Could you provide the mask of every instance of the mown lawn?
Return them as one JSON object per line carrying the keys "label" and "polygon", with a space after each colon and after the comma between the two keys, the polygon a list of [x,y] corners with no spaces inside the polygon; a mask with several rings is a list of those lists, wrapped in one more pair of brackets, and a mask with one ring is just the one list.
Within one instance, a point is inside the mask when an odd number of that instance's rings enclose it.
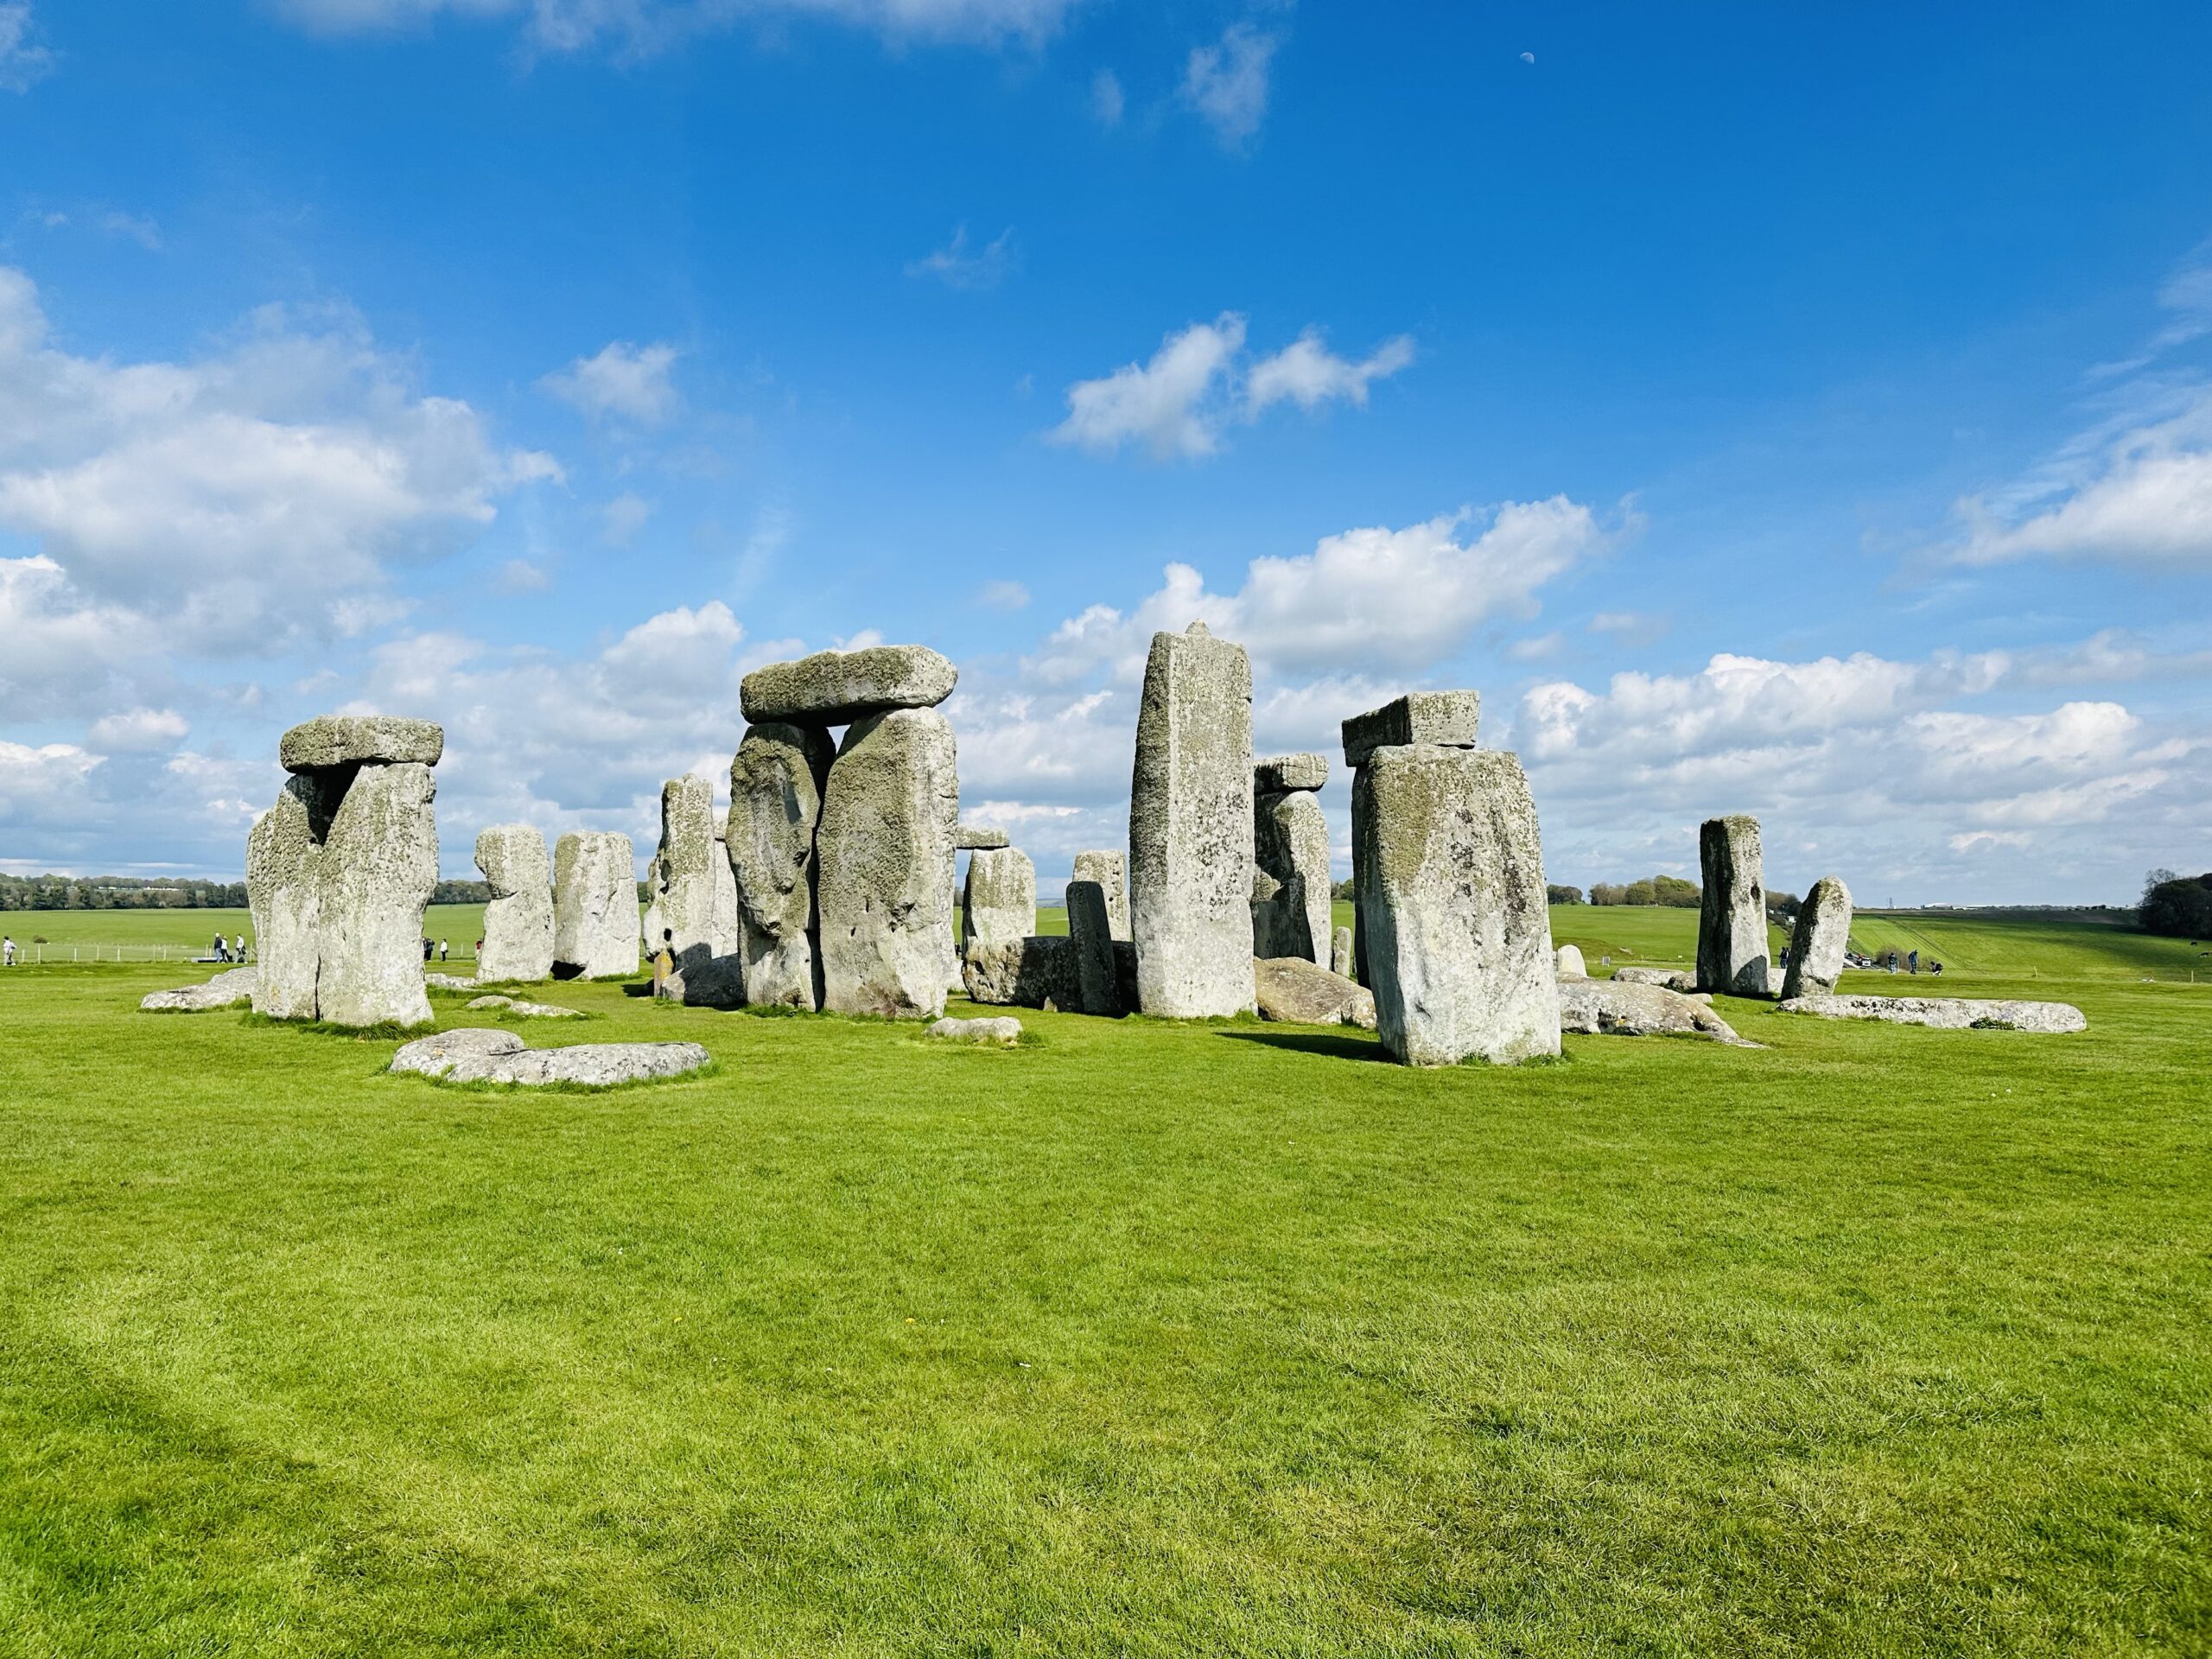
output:
{"label": "mown lawn", "polygon": [[[2203,1653],[2212,1643],[2212,988],[2141,982],[2126,952],[2062,976],[2026,941],[1989,973],[1962,947],[1946,992],[2070,995],[2093,1022],[2080,1038],[1823,1024],[1722,1000],[1758,1052],[1662,1039],[1572,1039],[1560,1065],[1416,1073],[1380,1063],[1358,1033],[1024,1014],[1039,1044],[1001,1054],[935,1046],[900,1025],[676,1009],[576,984],[551,993],[595,1016],[539,1040],[694,1036],[718,1056],[710,1077],[607,1095],[501,1096],[380,1075],[393,1045],[213,1016],[140,1016],[134,1002],[176,969],[46,967],[0,975],[0,1651],[29,1654],[1224,1654]],[[441,993],[441,1023],[479,1023]]]}

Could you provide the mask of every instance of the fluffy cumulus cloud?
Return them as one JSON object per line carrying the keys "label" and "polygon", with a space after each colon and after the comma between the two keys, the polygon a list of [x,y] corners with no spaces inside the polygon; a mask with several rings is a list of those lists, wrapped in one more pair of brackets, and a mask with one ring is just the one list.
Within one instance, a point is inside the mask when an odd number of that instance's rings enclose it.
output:
{"label": "fluffy cumulus cloud", "polygon": [[1187,58],[1181,89],[1184,102],[1210,126],[1223,147],[1237,151],[1250,146],[1264,119],[1269,98],[1271,66],[1279,41],[1275,36],[1245,22],[1230,25],[1217,42],[1193,48]]}
{"label": "fluffy cumulus cloud", "polygon": [[692,36],[730,29],[746,22],[813,17],[871,30],[891,41],[1036,41],[1056,31],[1077,0],[278,0],[279,10],[300,24],[323,34],[353,34],[419,27],[440,17],[518,20],[531,45],[537,50],[568,54],[607,49],[633,58],[665,50]]}
{"label": "fluffy cumulus cloud", "polygon": [[1168,335],[1149,361],[1126,365],[1103,378],[1075,382],[1067,391],[1068,416],[1049,435],[1052,441],[1108,456],[1133,443],[1158,459],[1197,459],[1215,454],[1231,419],[1253,420],[1272,405],[1289,401],[1309,412],[1336,398],[1364,406],[1371,384],[1401,372],[1414,359],[1411,337],[1395,336],[1360,361],[1332,353],[1319,330],[1309,328],[1288,346],[1251,363],[1244,358],[1248,321],[1239,314],[1226,311],[1211,323],[1195,323]]}
{"label": "fluffy cumulus cloud", "polygon": [[678,352],[666,342],[640,346],[620,340],[611,342],[589,357],[578,357],[567,368],[543,376],[538,384],[544,391],[595,419],[614,418],[642,426],[661,425],[674,415],[681,404],[671,377]]}

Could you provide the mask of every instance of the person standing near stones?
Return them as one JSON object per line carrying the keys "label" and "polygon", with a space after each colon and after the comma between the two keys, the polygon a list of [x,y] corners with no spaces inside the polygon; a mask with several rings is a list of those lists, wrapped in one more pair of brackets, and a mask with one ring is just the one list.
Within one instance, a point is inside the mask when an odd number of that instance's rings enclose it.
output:
{"label": "person standing near stones", "polygon": [[11,936],[0,938],[0,965],[10,967],[16,965],[17,949],[15,942]]}
{"label": "person standing near stones", "polygon": [[225,937],[219,932],[213,938],[213,953],[214,960],[219,963],[229,961],[229,954]]}
{"label": "person standing near stones", "polygon": [[438,942],[437,953],[439,962],[442,964],[449,961],[449,947],[448,940],[442,938]]}
{"label": "person standing near stones", "polygon": [[245,937],[241,933],[233,938],[233,960],[243,964],[246,959],[246,944]]}

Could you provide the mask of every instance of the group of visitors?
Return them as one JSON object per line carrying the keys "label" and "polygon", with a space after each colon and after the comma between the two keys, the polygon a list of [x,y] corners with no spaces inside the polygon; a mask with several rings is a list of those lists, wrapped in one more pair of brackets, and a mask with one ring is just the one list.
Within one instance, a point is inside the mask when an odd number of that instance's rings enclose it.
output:
{"label": "group of visitors", "polygon": [[442,963],[450,959],[448,942],[442,938],[434,941],[426,936],[421,941],[423,962],[429,964],[434,958]]}
{"label": "group of visitors", "polygon": [[247,941],[242,932],[227,940],[219,931],[213,938],[212,950],[214,962],[244,963],[248,960]]}

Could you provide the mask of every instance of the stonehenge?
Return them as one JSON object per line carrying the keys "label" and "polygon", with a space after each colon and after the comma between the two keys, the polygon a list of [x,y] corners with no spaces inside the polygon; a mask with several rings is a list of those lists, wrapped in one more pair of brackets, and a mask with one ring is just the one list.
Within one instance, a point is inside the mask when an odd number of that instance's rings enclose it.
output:
{"label": "stonehenge", "polygon": [[1354,936],[1352,928],[1346,926],[1334,929],[1332,939],[1330,969],[1336,975],[1357,982]]}
{"label": "stonehenge", "polygon": [[1579,947],[1570,944],[1558,946],[1555,952],[1555,972],[1560,978],[1573,977],[1580,978],[1587,976],[1586,961]]}
{"label": "stonehenge", "polygon": [[1106,901],[1112,938],[1123,943],[1131,939],[1126,854],[1119,849],[1080,851],[1074,859],[1071,880],[1095,881],[1101,887]]}
{"label": "stonehenge", "polygon": [[820,728],[767,721],[747,728],[733,760],[726,844],[737,901],[738,943],[744,999],[748,1004],[816,1009],[822,1005],[814,875],[817,830],[835,746]]}
{"label": "stonehenge", "polygon": [[1035,875],[1031,860],[1019,849],[1001,847],[972,852],[962,897],[962,931],[963,940],[963,982],[967,956],[984,951],[1035,934],[1037,919]]}
{"label": "stonehenge", "polygon": [[671,961],[664,994],[693,1005],[734,1007],[745,1001],[739,941],[737,888],[727,842],[727,823],[715,811],[712,781],[691,773],[663,785],[661,839],[648,872],[648,905],[643,931],[648,956],[666,952]]}
{"label": "stonehenge", "polygon": [[1787,967],[1779,994],[1783,999],[1834,993],[1844,968],[1853,908],[1849,891],[1840,877],[1827,874],[1816,881],[1802,902],[1793,930]]}
{"label": "stonehenge", "polygon": [[1586,1034],[1626,1035],[1689,1035],[1707,1038],[1730,1046],[1754,1047],[1712,1010],[1708,1000],[1689,996],[1655,985],[1629,981],[1563,976],[1558,985],[1561,1027],[1565,1031]]}
{"label": "stonehenge", "polygon": [[674,1077],[707,1067],[712,1058],[704,1046],[689,1042],[590,1044],[550,1049],[530,1049],[518,1034],[502,1029],[472,1027],[442,1033],[402,1046],[386,1068],[392,1073],[419,1075],[433,1080],[458,1083],[486,1082],[526,1086],[555,1084],[597,1089]]}
{"label": "stonehenge", "polygon": [[632,839],[626,833],[569,832],[560,836],[554,856],[555,932],[553,975],[560,979],[634,976],[639,967],[640,927]]}
{"label": "stonehenge", "polygon": [[443,752],[442,729],[432,722],[392,717],[326,715],[292,728],[279,741],[279,760],[290,776],[275,806],[257,821],[248,836],[247,882],[257,956],[252,1007],[264,1016],[359,1027],[425,1025],[433,1018],[423,980],[420,946],[423,917],[438,877],[433,767]]}
{"label": "stonehenge", "polygon": [[200,984],[152,993],[141,999],[140,1009],[146,1012],[191,1013],[213,1011],[251,1002],[258,977],[256,967],[245,966],[219,973]]}
{"label": "stonehenge", "polygon": [[994,827],[973,825],[963,823],[957,830],[955,845],[957,851],[989,851],[1004,849],[1009,847],[1010,840],[1006,831]]}
{"label": "stonehenge", "polygon": [[1140,1007],[1147,1014],[1181,1018],[1231,1015],[1255,1008],[1250,904],[1254,876],[1250,665],[1243,648],[1212,639],[1202,621],[1183,634],[1155,632],[1151,644],[1139,712],[1130,805],[1129,890]]}
{"label": "stonehenge", "polygon": [[1300,957],[1255,961],[1257,1008],[1262,1020],[1323,1025],[1350,1025],[1373,1031],[1378,1023],[1373,994],[1344,976]]}
{"label": "stonehenge", "polygon": [[1763,884],[1761,845],[1758,820],[1745,814],[1707,819],[1700,828],[1700,852],[1703,883],[1696,964],[1696,988],[1701,991],[1760,997],[1771,996],[1765,894]]}
{"label": "stonehenge", "polygon": [[550,861],[542,834],[527,824],[489,826],[479,833],[474,860],[493,894],[486,909],[475,977],[484,982],[533,982],[549,978],[552,972],[555,932]]}
{"label": "stonehenge", "polygon": [[1328,764],[1325,756],[1307,753],[1262,760],[1255,766],[1255,849],[1258,869],[1274,879],[1276,889],[1264,899],[1255,895],[1252,907],[1253,956],[1262,960],[1296,956],[1327,967],[1332,942],[1328,830],[1315,793],[1326,783]]}
{"label": "stonehenge", "polygon": [[[1353,796],[1354,858],[1361,923],[1382,1045],[1395,1058],[1415,1065],[1452,1065],[1472,1058],[1507,1065],[1560,1052],[1560,1003],[1535,810],[1517,756],[1432,742],[1370,744],[1354,734],[1424,730],[1417,718],[1393,716],[1388,708],[1346,724],[1346,750],[1360,754]],[[1461,736],[1470,725],[1446,723],[1440,729]],[[1413,699],[1402,699],[1391,708],[1414,710]]]}
{"label": "stonehenge", "polygon": [[920,645],[880,645],[848,652],[825,652],[796,661],[768,665],[746,675],[741,683],[741,708],[748,723],[794,722],[823,727],[849,725],[891,710],[930,709],[944,702],[956,686],[957,673],[950,661],[933,650]]}
{"label": "stonehenge", "polygon": [[951,935],[957,803],[957,754],[951,727],[936,709],[901,706],[867,715],[849,727],[829,773],[816,840],[823,1008],[842,1013],[934,1019],[942,1014],[954,951]]}
{"label": "stonehenge", "polygon": [[1074,1012],[1114,1018],[1122,1013],[1110,924],[1103,888],[1094,881],[1071,881],[1065,894],[1071,951],[1073,955],[1076,1001]]}
{"label": "stonehenge", "polygon": [[[1480,702],[1478,692],[1468,690],[1411,692],[1380,708],[1344,720],[1340,728],[1345,766],[1352,772],[1357,798],[1359,772],[1375,748],[1417,742],[1452,748],[1474,749],[1478,741]],[[1368,933],[1357,908],[1361,889],[1358,836],[1355,831],[1352,849],[1355,925],[1349,972],[1363,987],[1373,985],[1368,958]]]}
{"label": "stonehenge", "polygon": [[1867,1020],[1948,1029],[2004,1030],[2058,1034],[2077,1033],[2087,1028],[2086,1016],[2074,1006],[2054,1001],[1859,995],[1808,995],[1782,1001],[1778,1012],[1835,1019]]}

